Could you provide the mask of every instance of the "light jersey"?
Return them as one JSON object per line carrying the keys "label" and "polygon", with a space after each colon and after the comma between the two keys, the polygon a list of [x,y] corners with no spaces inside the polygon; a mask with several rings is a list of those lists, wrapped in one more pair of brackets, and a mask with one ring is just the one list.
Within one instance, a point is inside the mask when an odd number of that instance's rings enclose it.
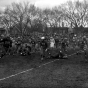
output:
{"label": "light jersey", "polygon": [[85,40],[88,44],[88,38],[86,36]]}
{"label": "light jersey", "polygon": [[86,49],[88,48],[86,44],[84,47],[84,50],[88,50]]}
{"label": "light jersey", "polygon": [[51,38],[50,41],[50,47],[53,48],[55,47],[55,42],[54,38]]}

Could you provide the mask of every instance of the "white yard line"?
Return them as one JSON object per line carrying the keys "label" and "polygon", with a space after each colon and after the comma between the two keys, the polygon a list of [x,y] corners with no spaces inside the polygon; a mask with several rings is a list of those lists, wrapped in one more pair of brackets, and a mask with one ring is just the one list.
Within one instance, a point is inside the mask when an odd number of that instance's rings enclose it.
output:
{"label": "white yard line", "polygon": [[35,68],[31,68],[31,69],[26,70],[13,75],[0,79],[0,81],[10,78],[23,73],[33,70]]}
{"label": "white yard line", "polygon": [[[23,73],[25,73],[29,71],[31,71],[35,68],[30,68],[32,69],[28,69],[26,70],[13,75],[7,76],[9,77],[1,78],[0,81],[13,77]],[[41,67],[51,63],[56,61],[61,59],[57,59],[46,63],[39,66],[37,67]],[[77,54],[75,53],[72,54],[67,56],[67,57],[70,56]],[[81,50],[76,52],[81,52],[79,51],[85,52]]]}

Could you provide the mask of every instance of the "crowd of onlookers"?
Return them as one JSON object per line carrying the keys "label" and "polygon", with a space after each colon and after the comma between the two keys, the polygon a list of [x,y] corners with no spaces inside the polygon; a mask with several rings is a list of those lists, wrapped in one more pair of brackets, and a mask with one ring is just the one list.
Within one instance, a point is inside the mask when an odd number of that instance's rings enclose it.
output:
{"label": "crowd of onlookers", "polygon": [[[0,57],[2,58],[4,55],[9,54],[16,55],[14,54],[27,55],[32,55],[30,54],[40,52],[42,58],[46,57],[45,56],[45,52],[48,52],[48,50],[53,50],[58,49],[58,54],[60,55],[64,54],[61,52],[65,52],[63,53],[67,52],[68,49],[78,49],[76,48],[83,49],[81,50],[87,49],[88,43],[88,38],[87,34],[73,34],[75,33],[67,34],[58,34],[55,33],[51,34],[45,34],[35,35],[33,34],[32,36],[32,34],[28,36],[10,37],[12,36],[1,36],[0,41]],[[50,53],[48,54],[52,56],[54,56],[50,54]]]}

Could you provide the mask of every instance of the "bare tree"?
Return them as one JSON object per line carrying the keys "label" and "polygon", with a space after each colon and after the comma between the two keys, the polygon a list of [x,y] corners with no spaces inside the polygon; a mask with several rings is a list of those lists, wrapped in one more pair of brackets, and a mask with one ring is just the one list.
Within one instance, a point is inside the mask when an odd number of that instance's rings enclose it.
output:
{"label": "bare tree", "polygon": [[[0,17],[0,25],[2,25],[2,26],[6,31],[8,35],[9,31],[8,33],[10,26],[11,28],[12,23],[11,22],[11,18],[10,14],[8,14],[5,12],[3,12]],[[6,10],[8,11],[8,7]]]}
{"label": "bare tree", "polygon": [[61,6],[57,6],[59,7],[54,7],[52,10],[52,12],[55,14],[52,14],[52,18],[54,21],[54,27],[56,27],[60,26],[58,27],[63,26],[61,24],[63,20],[63,13],[61,9]]}
{"label": "bare tree", "polygon": [[[10,24],[11,26],[9,28],[12,26],[17,30],[18,30],[18,33],[19,31],[22,35],[26,30],[27,26],[29,26],[31,25],[31,19],[33,14],[31,16],[32,11],[31,13],[32,10],[30,9],[33,9],[32,4],[29,8],[29,3],[12,3],[12,4],[9,8],[7,7],[5,11],[5,15],[10,17]],[[8,10],[7,11],[7,9],[8,9]],[[6,16],[6,18],[7,18],[7,17]],[[6,24],[6,23],[5,22],[5,24]],[[11,24],[12,22],[12,25]],[[29,25],[29,24],[30,24],[30,25]]]}
{"label": "bare tree", "polygon": [[71,1],[69,1],[65,4],[64,4],[62,8],[65,20],[68,20],[68,22],[71,26],[71,23],[73,27],[85,26],[85,19],[86,15],[88,12],[87,13],[88,8],[88,4],[87,6],[88,2],[87,4],[86,1],[81,2],[77,1],[73,2]]}

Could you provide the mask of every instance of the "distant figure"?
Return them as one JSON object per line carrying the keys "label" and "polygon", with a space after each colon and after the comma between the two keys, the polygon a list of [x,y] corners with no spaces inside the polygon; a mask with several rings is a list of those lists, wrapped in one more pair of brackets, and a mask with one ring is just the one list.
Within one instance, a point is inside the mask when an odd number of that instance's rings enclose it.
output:
{"label": "distant figure", "polygon": [[45,57],[45,52],[47,51],[48,45],[47,41],[45,37],[41,37],[40,45],[41,49],[41,58],[42,56],[41,60],[43,60]]}
{"label": "distant figure", "polygon": [[25,43],[21,45],[21,52],[20,53],[22,56],[31,55],[31,48],[30,44],[26,43]]}
{"label": "distant figure", "polygon": [[59,44],[59,39],[55,39],[55,45],[57,49]]}
{"label": "distant figure", "polygon": [[66,47],[69,45],[64,41],[62,41],[61,46],[62,51],[65,52],[66,52]]}
{"label": "distant figure", "polygon": [[2,38],[0,42],[1,44],[2,42],[2,45],[5,50],[5,52],[0,56],[2,57],[7,54],[7,53],[12,46],[12,41],[10,37],[8,36],[3,38]]}
{"label": "distant figure", "polygon": [[[85,41],[82,40],[80,44],[80,48],[83,52],[84,50],[84,56],[86,59],[87,56],[85,44]],[[78,56],[78,53],[77,54]]]}
{"label": "distant figure", "polygon": [[53,37],[50,37],[50,48],[55,48],[55,41]]}

